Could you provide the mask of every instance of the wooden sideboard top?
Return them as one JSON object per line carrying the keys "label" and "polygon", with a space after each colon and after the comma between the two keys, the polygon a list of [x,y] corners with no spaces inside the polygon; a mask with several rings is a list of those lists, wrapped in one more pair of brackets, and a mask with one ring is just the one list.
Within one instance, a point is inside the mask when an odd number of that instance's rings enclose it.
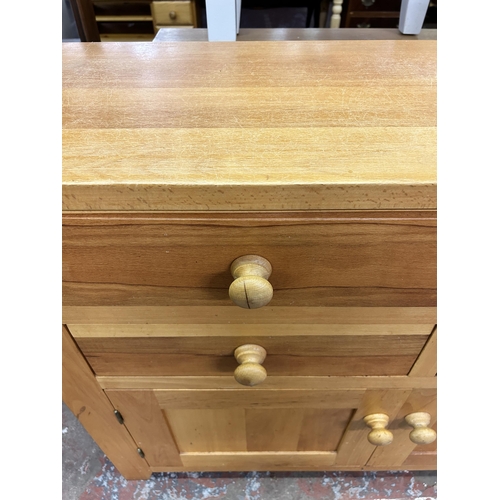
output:
{"label": "wooden sideboard top", "polygon": [[387,40],[383,41],[193,42],[137,43],[63,43],[63,140],[63,209],[69,211],[134,210],[313,210],[336,209],[436,209],[436,40]]}

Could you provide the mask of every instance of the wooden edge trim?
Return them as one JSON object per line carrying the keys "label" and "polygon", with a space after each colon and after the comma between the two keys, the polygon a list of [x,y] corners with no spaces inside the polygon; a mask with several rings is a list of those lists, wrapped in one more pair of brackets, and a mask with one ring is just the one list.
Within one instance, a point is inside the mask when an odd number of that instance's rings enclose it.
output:
{"label": "wooden edge trim", "polygon": [[63,324],[62,331],[62,396],[65,403],[101,449],[109,458],[121,474],[128,480],[148,479],[152,472],[147,462],[139,456],[137,451],[138,447],[125,426],[120,424],[114,414],[114,408],[98,383],[91,369],[67,329]]}
{"label": "wooden edge trim", "polygon": [[[197,466],[181,467],[157,466],[152,466],[150,470],[154,473],[171,472],[228,472],[227,466],[211,466],[210,468]],[[244,467],[239,468],[235,466],[231,467],[231,471],[238,472],[247,472],[260,470],[265,471],[295,471],[299,472],[306,471],[318,472],[318,466],[311,466],[301,465],[297,467],[287,467],[267,466],[263,469],[259,469]],[[331,471],[381,471],[380,467],[361,466],[363,467],[331,465],[333,466],[322,465],[320,470]],[[425,464],[416,464],[406,465],[400,468],[391,468],[390,471],[419,471],[436,470],[437,467],[432,464],[423,463]]]}
{"label": "wooden edge trim", "polygon": [[63,323],[75,325],[109,324],[219,324],[223,321],[238,324],[280,324],[285,322],[296,324],[431,324],[436,324],[437,307],[266,307],[254,310],[251,318],[243,317],[236,306],[63,306]]}
{"label": "wooden edge trim", "polygon": [[433,330],[416,361],[408,374],[411,377],[435,377],[437,373],[437,326],[435,326]]}
{"label": "wooden edge trim", "polygon": [[369,336],[387,337],[394,336],[427,336],[432,329],[433,324],[391,324],[387,325],[379,324],[372,325],[360,324],[285,324],[222,324],[150,324],[138,325],[132,324],[78,325],[66,325],[75,339],[141,338],[147,339],[164,338],[199,338],[222,337],[237,337],[241,335],[248,335],[254,337],[305,337],[318,336],[323,337],[358,336],[362,337]]}
{"label": "wooden edge trim", "polygon": [[236,382],[232,376],[187,376],[183,377],[159,376],[97,376],[96,379],[103,389],[117,389],[172,390],[249,390],[253,391],[278,390],[356,390],[379,389],[437,389],[437,377],[416,377],[400,376],[374,377],[358,376],[341,377],[317,376],[269,376],[264,383],[251,389],[245,388]]}
{"label": "wooden edge trim", "polygon": [[227,470],[232,470],[246,468],[253,470],[268,470],[269,467],[276,468],[284,468],[317,467],[333,466],[335,462],[337,454],[336,452],[209,452],[201,453],[196,452],[192,453],[181,453],[180,457],[185,467],[193,467],[202,466],[210,470],[217,467],[223,467]]}

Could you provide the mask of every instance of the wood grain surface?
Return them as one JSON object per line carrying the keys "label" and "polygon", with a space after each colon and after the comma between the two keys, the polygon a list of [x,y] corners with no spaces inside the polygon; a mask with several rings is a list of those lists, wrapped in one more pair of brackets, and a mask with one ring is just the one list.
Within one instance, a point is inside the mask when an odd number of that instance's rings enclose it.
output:
{"label": "wood grain surface", "polygon": [[[333,328],[330,335],[288,335],[274,336],[267,331],[256,328],[253,335],[223,336],[204,336],[202,332],[197,336],[135,337],[104,336],[100,337],[76,337],[77,343],[97,375],[176,376],[231,375],[238,366],[233,354],[238,347],[245,344],[257,344],[266,350],[267,356],[263,364],[269,375],[307,376],[394,375],[407,375],[428,338],[428,334],[412,335],[335,335]],[[303,329],[309,328],[304,324]]]}
{"label": "wood grain surface", "polygon": [[232,305],[228,291],[233,279],[229,268],[234,259],[247,254],[259,255],[269,260],[274,270],[269,280],[275,291],[270,306],[361,306],[434,307],[436,303],[436,215],[435,211],[419,212],[339,212],[312,213],[310,218],[302,213],[280,213],[273,217],[265,214],[240,216],[226,213],[178,217],[173,214],[95,214],[65,215],[63,219],[63,306],[199,306]]}
{"label": "wood grain surface", "polygon": [[[401,33],[398,29],[388,28],[305,28],[240,28],[236,41],[270,41],[325,40],[437,40],[437,29],[422,29],[418,35],[407,36]],[[153,42],[198,41],[208,41],[208,30],[204,28],[192,29],[178,29],[174,30],[163,28],[158,30]]]}
{"label": "wood grain surface", "polygon": [[146,390],[155,389],[188,392],[194,390],[204,390],[211,393],[215,391],[230,389],[257,392],[266,391],[270,389],[314,391],[331,390],[338,391],[353,390],[358,391],[386,389],[437,389],[437,377],[377,376],[352,376],[348,377],[340,376],[297,376],[293,377],[285,376],[268,376],[264,385],[260,385],[250,388],[244,388],[236,382],[232,376],[189,376],[185,377],[177,376],[172,377],[166,376],[96,376],[97,380],[104,389]]}
{"label": "wood grain surface", "polygon": [[[295,324],[291,323],[277,324],[230,324],[145,324],[141,325],[129,324],[116,324],[66,325],[75,339],[83,338],[87,339],[96,338],[134,338],[205,337],[241,337],[254,335],[263,336],[285,337],[306,336],[380,336],[423,335],[427,336],[433,331],[433,324],[339,324],[332,321],[332,324]],[[429,375],[425,372],[422,376]]]}
{"label": "wood grain surface", "polygon": [[219,43],[215,42],[166,43],[63,44],[63,210],[242,210],[436,208],[436,41],[387,40],[383,41],[324,41]]}
{"label": "wood grain surface", "polygon": [[282,307],[275,307],[271,305],[253,311],[244,311],[232,305],[224,306],[76,306],[62,306],[63,322],[72,325],[87,325],[130,324],[136,326],[147,324],[160,325],[201,325],[215,325],[223,323],[238,325],[314,324],[321,325],[331,324],[368,325],[420,325],[435,324],[437,320],[437,307],[431,307]]}
{"label": "wood grain surface", "polygon": [[395,465],[402,466],[413,451],[428,454],[427,458],[431,464],[436,455],[436,441],[430,444],[424,445],[417,445],[410,440],[409,435],[413,428],[404,420],[405,416],[411,413],[423,411],[431,414],[431,426],[435,426],[437,413],[436,400],[437,397],[436,390],[428,389],[415,389],[411,394],[400,410],[397,416],[388,428],[390,429],[394,436],[394,440],[393,445],[390,450],[381,447],[376,449],[370,458],[368,465],[382,468]]}
{"label": "wood grain surface", "polygon": [[437,327],[435,327],[432,333],[429,337],[423,349],[414,365],[408,375],[413,377],[414,376],[420,377],[425,376],[437,376]]}
{"label": "wood grain surface", "polygon": [[96,380],[93,372],[65,326],[62,326],[62,394],[63,400],[83,426],[113,463],[123,476],[130,480],[147,479],[152,475],[148,462],[137,454],[137,445],[127,428],[119,423],[114,414],[115,409]]}

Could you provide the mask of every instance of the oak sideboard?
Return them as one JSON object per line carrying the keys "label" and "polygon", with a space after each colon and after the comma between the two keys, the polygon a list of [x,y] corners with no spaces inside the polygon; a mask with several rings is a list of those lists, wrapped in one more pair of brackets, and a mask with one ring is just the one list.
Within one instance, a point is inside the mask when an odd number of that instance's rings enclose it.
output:
{"label": "oak sideboard", "polygon": [[436,42],[423,40],[366,41],[93,43],[63,44],[62,174],[63,228],[63,400],[125,478],[142,479],[161,471],[327,470],[428,470],[436,468],[436,340]]}

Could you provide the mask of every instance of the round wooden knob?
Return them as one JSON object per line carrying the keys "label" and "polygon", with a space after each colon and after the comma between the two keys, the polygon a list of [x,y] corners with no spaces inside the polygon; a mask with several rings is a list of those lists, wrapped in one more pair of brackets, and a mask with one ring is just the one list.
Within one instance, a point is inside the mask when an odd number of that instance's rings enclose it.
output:
{"label": "round wooden knob", "polygon": [[368,434],[368,441],[372,444],[378,446],[383,446],[391,444],[393,440],[393,434],[389,430],[385,429],[389,422],[389,417],[385,414],[380,413],[376,414],[371,414],[364,417],[364,423],[373,430]]}
{"label": "round wooden knob", "polygon": [[267,305],[271,300],[273,296],[273,286],[267,281],[272,271],[272,267],[269,261],[262,257],[255,255],[248,255],[237,258],[231,265],[231,273],[234,279],[229,288],[229,295],[232,301],[237,305],[243,308],[250,309],[255,309]]}
{"label": "round wooden knob", "polygon": [[240,365],[235,369],[234,376],[237,382],[246,386],[254,386],[263,382],[267,378],[267,373],[262,364],[266,357],[266,350],[261,346],[250,344],[246,344],[237,348],[234,353],[236,360]]}
{"label": "round wooden knob", "polygon": [[177,16],[177,13],[175,11],[171,11],[170,13],[169,11],[169,16],[171,20],[175,20]]}
{"label": "round wooden knob", "polygon": [[429,444],[435,441],[437,436],[436,432],[432,428],[428,427],[431,420],[430,414],[426,412],[417,412],[409,414],[405,417],[405,421],[415,429],[409,435],[411,441],[416,444]]}

